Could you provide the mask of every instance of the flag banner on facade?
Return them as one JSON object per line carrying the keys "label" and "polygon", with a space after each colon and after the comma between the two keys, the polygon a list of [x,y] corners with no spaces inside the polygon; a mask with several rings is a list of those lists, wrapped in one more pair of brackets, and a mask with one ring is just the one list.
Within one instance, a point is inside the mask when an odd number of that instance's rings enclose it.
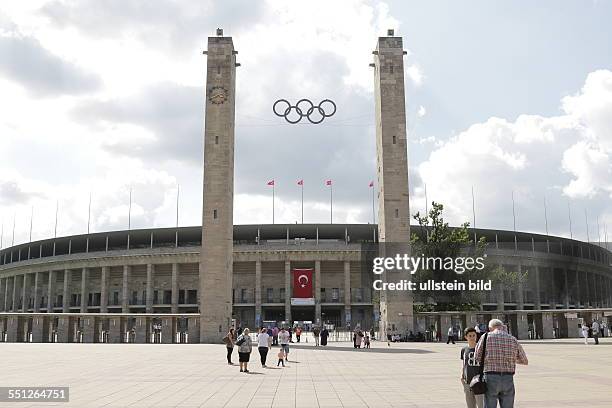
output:
{"label": "flag banner on facade", "polygon": [[293,268],[293,298],[313,298],[313,287],[312,282],[313,270],[312,268],[304,269],[297,269]]}

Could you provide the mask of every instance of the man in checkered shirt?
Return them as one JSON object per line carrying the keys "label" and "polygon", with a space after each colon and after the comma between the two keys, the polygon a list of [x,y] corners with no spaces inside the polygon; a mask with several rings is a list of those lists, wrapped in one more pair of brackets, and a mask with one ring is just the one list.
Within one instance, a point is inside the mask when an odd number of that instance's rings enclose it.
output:
{"label": "man in checkered shirt", "polygon": [[482,336],[476,347],[476,354],[475,358],[479,363],[482,359],[483,347],[483,340],[487,338],[484,367],[484,376],[487,387],[487,391],[485,395],[485,408],[496,408],[498,400],[501,408],[512,408],[514,404],[515,391],[513,377],[515,370],[516,364],[528,365],[528,361],[527,357],[522,347],[518,342],[516,338],[507,333],[502,321],[493,318],[489,323],[489,332],[487,336]]}

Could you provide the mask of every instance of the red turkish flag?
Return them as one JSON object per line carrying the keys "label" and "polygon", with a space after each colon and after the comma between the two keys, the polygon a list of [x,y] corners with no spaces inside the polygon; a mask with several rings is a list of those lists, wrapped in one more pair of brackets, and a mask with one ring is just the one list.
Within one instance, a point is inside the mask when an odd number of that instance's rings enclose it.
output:
{"label": "red turkish flag", "polygon": [[293,268],[293,298],[313,298],[313,284],[312,280],[313,270],[312,268],[306,269],[297,269]]}
{"label": "red turkish flag", "polygon": [[303,185],[303,179],[302,179],[298,181],[297,184],[298,185]]}
{"label": "red turkish flag", "polygon": [[330,179],[328,180],[326,180],[326,184],[327,186],[331,186],[332,184],[332,180]]}
{"label": "red turkish flag", "polygon": [[276,185],[275,184],[275,182],[276,181],[272,180],[268,182],[267,185],[272,186]]}
{"label": "red turkish flag", "polygon": [[374,186],[374,182],[372,180],[369,184],[369,187],[373,187]]}

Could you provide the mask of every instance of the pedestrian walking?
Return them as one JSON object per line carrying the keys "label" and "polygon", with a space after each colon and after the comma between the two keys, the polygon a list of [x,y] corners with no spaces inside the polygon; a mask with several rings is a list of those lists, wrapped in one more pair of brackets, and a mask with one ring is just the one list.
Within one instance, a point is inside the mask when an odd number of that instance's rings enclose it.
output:
{"label": "pedestrian walking", "polygon": [[480,374],[480,367],[478,362],[475,358],[475,353],[478,335],[476,328],[465,328],[464,337],[468,344],[461,351],[460,357],[462,361],[462,367],[460,380],[462,384],[466,402],[468,408],[484,408],[484,394],[475,395],[470,387],[470,383],[475,376]]}
{"label": "pedestrian walking", "polygon": [[320,329],[316,326],[313,329],[313,334],[315,341],[315,346],[319,346],[320,333]]}
{"label": "pedestrian walking", "polygon": [[299,326],[298,326],[295,331],[296,337],[297,342],[299,343],[300,341],[302,330],[303,329]]}
{"label": "pedestrian walking", "polygon": [[326,346],[327,345],[327,341],[329,334],[329,333],[326,327],[324,327],[320,334],[321,338],[321,344],[322,346]]}
{"label": "pedestrian walking", "polygon": [[224,338],[223,337],[223,341],[226,345],[227,353],[227,359],[228,365],[233,365],[231,358],[235,342],[235,338],[234,329],[230,328],[228,332]]}
{"label": "pedestrian walking", "polygon": [[[481,338],[476,347],[476,361],[481,362],[484,356],[483,371],[487,389],[484,398],[486,408],[496,408],[498,400],[501,408],[513,408],[515,396],[514,376],[517,364],[527,365],[528,361],[527,357],[522,347],[518,342],[516,338],[507,333],[504,328],[503,322],[497,319],[493,319],[489,321],[489,332]],[[483,345],[486,340],[486,351],[483,357]]]}
{"label": "pedestrian walking", "polygon": [[592,333],[595,343],[595,345],[598,345],[599,344],[599,340],[598,340],[600,333],[600,325],[597,320],[594,320],[591,327]]}
{"label": "pedestrian walking", "polygon": [[454,335],[454,328],[451,326],[450,326],[447,332],[447,340],[446,344],[449,344],[452,340],[452,344],[455,344]]}
{"label": "pedestrian walking", "polygon": [[266,368],[266,361],[268,352],[271,347],[272,338],[267,332],[267,328],[262,328],[260,332],[257,337],[258,349],[260,357],[262,368]]}
{"label": "pedestrian walking", "polygon": [[285,361],[288,361],[289,348],[290,336],[289,332],[283,327],[279,333],[278,338],[281,348],[284,352],[285,356]]}
{"label": "pedestrian walking", "polygon": [[355,347],[359,349],[360,349],[363,341],[364,336],[363,332],[359,327],[356,331],[355,336]]}
{"label": "pedestrian walking", "polygon": [[582,336],[584,339],[585,346],[586,345],[588,345],[589,329],[589,327],[583,322],[581,329]]}
{"label": "pedestrian walking", "polygon": [[250,330],[247,328],[245,328],[242,333],[237,339],[236,344],[239,348],[238,349],[239,358],[240,372],[248,373],[248,364],[252,350],[252,341],[250,337]]}
{"label": "pedestrian walking", "polygon": [[373,327],[370,330],[370,337],[372,341],[375,340],[375,331]]}
{"label": "pedestrian walking", "polygon": [[275,326],[272,330],[272,335],[273,345],[278,345],[278,336],[279,330],[277,326]]}
{"label": "pedestrian walking", "polygon": [[366,333],[364,340],[364,348],[370,349],[370,338],[369,334]]}

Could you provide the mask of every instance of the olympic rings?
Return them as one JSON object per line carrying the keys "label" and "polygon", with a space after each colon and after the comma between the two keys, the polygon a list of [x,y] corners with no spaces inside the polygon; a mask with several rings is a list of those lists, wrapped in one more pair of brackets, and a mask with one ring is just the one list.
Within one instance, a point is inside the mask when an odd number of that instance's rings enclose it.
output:
{"label": "olympic rings", "polygon": [[[311,124],[319,124],[327,117],[332,117],[336,112],[336,105],[331,99],[323,99],[318,105],[314,105],[313,102],[305,98],[299,100],[295,105],[291,105],[290,102],[285,99],[278,99],[273,105],[273,110],[274,114],[280,117],[284,117],[287,122],[291,124],[297,124],[305,117]],[[326,103],[331,105],[331,113],[327,113],[323,105]],[[278,110],[276,106],[282,103],[285,105],[284,110]],[[294,115],[290,116],[293,110],[297,116]]]}

